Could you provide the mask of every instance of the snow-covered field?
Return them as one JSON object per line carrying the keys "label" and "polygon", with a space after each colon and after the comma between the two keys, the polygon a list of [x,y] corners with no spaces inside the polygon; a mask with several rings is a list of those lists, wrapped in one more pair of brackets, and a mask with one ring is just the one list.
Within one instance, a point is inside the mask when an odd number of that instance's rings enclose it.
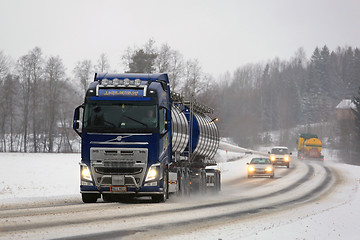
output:
{"label": "snow-covered field", "polygon": [[64,196],[79,197],[79,168],[80,154],[67,154],[45,153],[0,153],[0,200],[2,204],[6,203],[35,201],[39,200],[43,201],[49,198],[63,198]]}
{"label": "snow-covered field", "polygon": [[[287,208],[251,218],[235,220],[224,226],[208,228],[181,235],[173,236],[174,239],[236,239],[240,236],[247,239],[359,239],[360,233],[360,194],[359,190],[360,180],[360,167],[339,163],[338,159],[328,157],[325,164],[335,170],[340,182],[328,193],[319,199],[291,208]],[[0,207],[18,203],[41,202],[54,200],[75,199],[80,199],[79,188],[79,166],[80,154],[47,154],[25,153],[0,153]],[[252,155],[244,155],[248,150],[224,144],[218,152],[217,158],[221,161],[218,166],[222,171],[223,184],[242,175],[246,176],[246,163],[251,159]],[[241,157],[235,161],[226,161],[235,159]]]}

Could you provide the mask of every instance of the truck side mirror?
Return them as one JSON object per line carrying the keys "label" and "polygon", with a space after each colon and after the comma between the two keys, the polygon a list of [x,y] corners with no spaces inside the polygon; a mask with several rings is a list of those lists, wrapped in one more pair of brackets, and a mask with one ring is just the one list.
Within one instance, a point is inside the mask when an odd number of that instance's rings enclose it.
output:
{"label": "truck side mirror", "polygon": [[74,112],[73,124],[73,128],[76,133],[81,137],[82,132],[81,129],[82,129],[80,117],[81,113],[80,115],[80,109],[84,109],[84,107],[85,106],[81,105],[77,107]]}

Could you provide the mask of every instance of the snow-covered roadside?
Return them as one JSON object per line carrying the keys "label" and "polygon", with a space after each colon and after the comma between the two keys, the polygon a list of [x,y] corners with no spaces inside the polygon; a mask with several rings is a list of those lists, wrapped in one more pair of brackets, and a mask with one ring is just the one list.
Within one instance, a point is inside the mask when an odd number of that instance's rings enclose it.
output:
{"label": "snow-covered roadside", "polygon": [[49,198],[55,199],[60,196],[75,196],[79,197],[79,168],[80,154],[37,153],[0,153],[0,197],[1,203],[23,202],[32,201],[43,201]]}
{"label": "snow-covered roadside", "polygon": [[[68,154],[46,153],[0,153],[0,199],[2,204],[24,202],[45,201],[49,199],[55,200],[65,196],[69,198],[80,198],[79,187],[79,167],[80,153]],[[219,162],[217,168],[222,171],[222,177],[223,181],[238,177],[239,174],[245,176],[246,173],[245,162],[248,162],[251,155],[244,155],[243,153],[218,150],[216,158]],[[244,172],[230,171],[235,168],[243,168]],[[234,160],[241,158],[241,161],[226,162],[230,159]]]}
{"label": "snow-covered roadside", "polygon": [[346,164],[338,163],[337,158],[335,162],[326,162],[325,165],[332,168],[336,173],[338,182],[329,193],[319,199],[303,205],[292,206],[282,210],[269,213],[248,218],[244,218],[222,225],[217,228],[205,229],[199,229],[198,231],[174,236],[168,239],[176,240],[181,239],[265,239],[269,240],[276,239],[325,239],[329,240],[336,239],[359,239],[360,233],[360,167]]}
{"label": "snow-covered roadside", "polygon": [[[170,239],[284,239],[356,239],[360,234],[360,193],[359,188],[360,182],[360,167],[339,163],[334,154],[326,159],[325,164],[335,170],[340,181],[329,194],[310,203],[263,215],[240,219],[215,228],[199,230],[188,235],[177,235]],[[43,202],[50,200],[63,199],[68,197],[81,200],[79,192],[79,166],[80,154],[0,153],[0,207],[12,203]],[[246,163],[256,154],[245,154],[246,150],[239,148],[233,148],[230,150],[220,149],[215,157],[219,160],[218,168],[222,171],[222,179],[224,183],[240,177],[246,177]],[[238,160],[228,162],[229,158]]]}

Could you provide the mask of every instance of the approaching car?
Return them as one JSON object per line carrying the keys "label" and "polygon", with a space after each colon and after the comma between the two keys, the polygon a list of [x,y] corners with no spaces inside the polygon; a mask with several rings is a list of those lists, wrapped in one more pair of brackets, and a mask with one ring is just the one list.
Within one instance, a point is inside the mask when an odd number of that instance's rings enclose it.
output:
{"label": "approaching car", "polygon": [[249,178],[255,176],[269,176],[270,178],[274,178],[274,168],[272,163],[270,159],[268,158],[254,158],[249,162],[251,163],[247,163],[248,167],[248,176]]}
{"label": "approaching car", "polygon": [[267,152],[270,154],[270,159],[271,161],[274,165],[287,166],[288,169],[290,166],[290,155],[292,155],[291,151],[289,154],[289,151],[287,147],[279,146],[271,148],[271,152]]}

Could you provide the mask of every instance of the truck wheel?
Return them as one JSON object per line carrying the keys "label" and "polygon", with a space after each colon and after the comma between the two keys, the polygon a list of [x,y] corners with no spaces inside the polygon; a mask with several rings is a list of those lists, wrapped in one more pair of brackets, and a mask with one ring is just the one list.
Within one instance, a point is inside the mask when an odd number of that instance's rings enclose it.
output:
{"label": "truck wheel", "polygon": [[109,194],[102,194],[103,201],[106,202],[113,202],[113,199],[111,195]]}
{"label": "truck wheel", "polygon": [[163,193],[158,195],[154,195],[152,196],[152,200],[155,202],[165,202],[168,198],[169,197],[168,192],[168,173],[165,169],[164,171],[162,181],[163,189]]}
{"label": "truck wheel", "polygon": [[82,193],[82,201],[85,203],[93,203],[97,202],[98,196],[99,198],[98,194],[88,193]]}

